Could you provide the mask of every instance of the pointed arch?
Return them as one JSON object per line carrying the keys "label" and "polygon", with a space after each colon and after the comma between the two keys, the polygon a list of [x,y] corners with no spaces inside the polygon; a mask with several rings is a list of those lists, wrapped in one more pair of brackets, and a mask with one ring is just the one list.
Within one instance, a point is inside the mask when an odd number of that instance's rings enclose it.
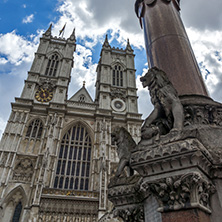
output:
{"label": "pointed arch", "polygon": [[63,56],[61,52],[57,49],[54,49],[56,50],[51,51],[46,54],[46,56],[48,59],[54,54],[58,55],[60,61],[61,60],[63,59]]}
{"label": "pointed arch", "polygon": [[89,190],[90,169],[93,143],[91,133],[89,129],[86,124],[80,121],[78,121],[68,127],[68,128],[63,135],[58,156],[55,179],[54,180],[54,188],[62,189],[81,190]]}
{"label": "pointed arch", "polygon": [[26,205],[27,201],[27,196],[25,192],[25,191],[21,185],[20,185],[15,188],[4,198],[2,206],[3,210],[3,216],[1,221],[4,222],[12,221],[13,222],[20,222],[22,217],[24,206]]}

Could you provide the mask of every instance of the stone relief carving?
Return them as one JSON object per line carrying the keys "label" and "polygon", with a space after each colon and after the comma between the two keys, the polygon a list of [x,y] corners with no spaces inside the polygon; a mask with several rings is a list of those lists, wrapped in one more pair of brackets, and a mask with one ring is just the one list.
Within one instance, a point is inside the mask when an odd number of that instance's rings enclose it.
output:
{"label": "stone relief carving", "polygon": [[181,176],[170,177],[162,179],[157,180],[154,182],[148,183],[150,182],[145,182],[141,185],[143,189],[150,192],[155,196],[156,196],[162,211],[169,210],[177,210],[183,208],[188,208],[197,203],[209,209],[209,201],[210,195],[214,193],[215,189],[213,185],[205,179],[203,177],[200,173],[196,172],[185,174]]}
{"label": "stone relief carving", "polygon": [[136,145],[135,141],[133,139],[129,133],[125,128],[121,127],[122,128],[116,127],[112,133],[111,136],[115,143],[116,141],[117,148],[117,152],[120,160],[119,163],[116,174],[114,175],[117,177],[119,177],[123,171],[126,166],[128,171],[128,176],[132,176],[133,174],[133,170],[130,166],[130,164],[131,152],[135,149]]}
{"label": "stone relief carving", "polygon": [[41,87],[45,89],[49,89],[52,90],[56,85],[56,81],[54,81],[48,78],[47,79],[43,78],[40,78],[39,85],[39,87]]}
{"label": "stone relief carving", "polygon": [[154,105],[154,109],[150,115],[146,118],[141,130],[141,135],[143,139],[149,140],[160,135],[164,135],[170,132],[177,132],[183,130],[184,115],[183,111],[183,107],[175,89],[169,80],[164,72],[155,67],[150,69],[149,69],[148,73],[144,76],[140,78],[144,88],[148,87],[150,93],[151,99],[152,104]]}
{"label": "stone relief carving", "polygon": [[32,160],[28,158],[23,158],[21,159],[20,159],[14,170],[13,174],[13,178],[12,179],[14,180],[18,180],[28,182],[32,181],[31,180],[33,175],[34,167]]}

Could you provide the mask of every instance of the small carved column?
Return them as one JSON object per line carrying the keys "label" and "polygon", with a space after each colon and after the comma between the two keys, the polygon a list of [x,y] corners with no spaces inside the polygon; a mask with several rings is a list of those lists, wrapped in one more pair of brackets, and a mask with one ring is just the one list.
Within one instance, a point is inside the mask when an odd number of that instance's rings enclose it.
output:
{"label": "small carved column", "polygon": [[208,94],[204,83],[195,57],[188,38],[179,13],[180,9],[179,0],[137,0],[135,6],[136,13],[139,18],[144,30],[145,41],[149,66],[150,68],[155,66],[160,69],[161,69],[167,73],[168,77],[180,95],[198,94],[207,96]]}

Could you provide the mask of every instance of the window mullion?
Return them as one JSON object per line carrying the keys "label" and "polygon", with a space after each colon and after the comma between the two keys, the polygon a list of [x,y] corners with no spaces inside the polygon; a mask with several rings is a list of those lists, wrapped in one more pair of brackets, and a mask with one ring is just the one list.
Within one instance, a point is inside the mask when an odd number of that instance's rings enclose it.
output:
{"label": "window mullion", "polygon": [[75,164],[74,179],[74,189],[75,187],[75,183],[77,176],[76,177],[77,173],[78,158],[78,153],[79,149],[78,145],[78,141],[76,140],[78,128],[78,125],[76,125],[76,127],[74,139],[75,143],[73,144],[76,146],[74,146],[76,150],[76,155]]}
{"label": "window mullion", "polygon": [[[81,168],[82,166],[81,155],[79,160],[78,158],[78,162],[80,163],[79,166],[79,177],[78,175],[79,179],[78,184],[78,189],[80,189],[81,175]],[[81,148],[83,147],[81,146],[80,145],[81,139],[80,141],[81,137],[81,128],[82,128],[80,124],[79,127],[80,130],[79,131],[78,146],[78,151],[80,151],[80,147]],[[78,154],[79,157],[79,152]],[[82,148],[81,150],[82,152]],[[82,153],[81,154],[82,156]]]}
{"label": "window mullion", "polygon": [[[67,157],[67,168],[68,166],[69,160],[70,162],[70,166],[69,167],[70,167],[69,171],[69,175],[66,176],[69,177],[68,189],[70,187],[71,177],[72,163],[72,156],[71,159],[69,159],[70,154],[71,150],[71,145],[73,132],[73,126],[72,128],[70,136],[69,145],[68,151],[69,150]],[[74,151],[74,148],[72,148],[73,151],[72,152]]]}
{"label": "window mullion", "polygon": [[[82,166],[84,162],[85,164],[85,161],[83,159],[85,144],[85,136],[86,130],[84,126],[83,130],[82,143],[82,147],[81,162],[81,171],[80,178],[83,179],[83,189],[84,191],[85,179],[85,173],[84,171],[84,176],[82,176]],[[85,172],[85,169],[84,170]],[[80,184],[81,186],[81,183]]]}
{"label": "window mullion", "polygon": [[[66,179],[68,175],[67,176],[68,161],[69,157],[70,145],[72,137],[72,135],[73,127],[70,132],[70,134],[68,140],[67,142],[66,140],[66,145],[68,145],[66,156],[67,157],[63,159],[66,161],[65,167],[64,174],[63,188],[65,188]],[[66,150],[66,147],[65,148]],[[64,151],[65,153],[65,150]]]}

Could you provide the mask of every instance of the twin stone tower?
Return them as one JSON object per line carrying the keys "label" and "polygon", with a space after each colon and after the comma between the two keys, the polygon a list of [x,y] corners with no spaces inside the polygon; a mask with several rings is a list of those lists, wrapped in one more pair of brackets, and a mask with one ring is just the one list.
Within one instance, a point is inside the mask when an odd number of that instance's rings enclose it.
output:
{"label": "twin stone tower", "polygon": [[148,88],[154,108],[152,112],[145,120],[141,128],[141,117],[137,108],[137,91],[135,81],[134,53],[128,41],[125,49],[112,48],[106,38],[102,48],[101,56],[97,69],[96,94],[94,102],[84,86],[69,99],[66,98],[73,64],[73,53],[76,47],[75,32],[67,39],[52,37],[50,27],[43,35],[21,96],[12,103],[12,112],[0,144],[0,220],[4,222],[38,222],[42,221],[85,222],[102,222],[115,221],[138,222],[220,222],[222,217],[222,104],[213,101],[209,96],[180,16],[180,0],[136,0],[135,10],[144,33],[149,69],[148,73],[140,79],[143,85]]}

